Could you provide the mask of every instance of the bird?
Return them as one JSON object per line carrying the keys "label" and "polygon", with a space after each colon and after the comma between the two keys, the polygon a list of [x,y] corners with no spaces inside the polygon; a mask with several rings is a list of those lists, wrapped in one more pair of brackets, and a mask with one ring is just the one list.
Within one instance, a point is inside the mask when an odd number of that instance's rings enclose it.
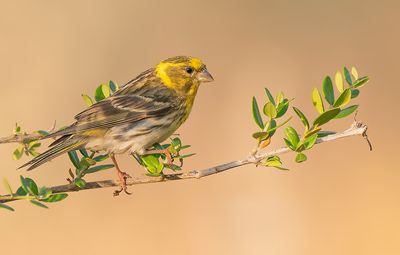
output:
{"label": "bird", "polygon": [[128,194],[126,180],[131,177],[119,168],[115,155],[129,153],[136,155],[142,155],[160,153],[169,154],[168,150],[150,150],[153,144],[162,142],[172,135],[187,119],[191,111],[200,84],[213,81],[214,79],[200,58],[188,56],[175,56],[159,62],[156,66],[145,71],[122,86],[111,96],[94,104],[75,116],[75,123],[61,130],[52,133],[43,138],[58,138],[49,145],[50,148],[19,168],[28,167],[28,171],[32,170],[49,161],[67,152],[84,148],[91,151],[101,151],[107,153],[113,161],[121,187],[113,195],[117,195],[122,191]]}

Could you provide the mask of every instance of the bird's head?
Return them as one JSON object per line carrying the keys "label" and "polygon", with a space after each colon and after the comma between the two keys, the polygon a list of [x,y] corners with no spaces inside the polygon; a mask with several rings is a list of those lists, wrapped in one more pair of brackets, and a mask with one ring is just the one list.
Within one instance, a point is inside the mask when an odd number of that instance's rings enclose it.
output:
{"label": "bird's head", "polygon": [[155,71],[157,76],[162,80],[163,84],[173,89],[179,93],[185,95],[189,96],[193,96],[196,94],[198,86],[203,82],[209,82],[213,81],[213,77],[211,75],[208,71],[204,63],[199,59],[194,57],[184,56],[177,56],[165,60],[161,62],[156,66]]}

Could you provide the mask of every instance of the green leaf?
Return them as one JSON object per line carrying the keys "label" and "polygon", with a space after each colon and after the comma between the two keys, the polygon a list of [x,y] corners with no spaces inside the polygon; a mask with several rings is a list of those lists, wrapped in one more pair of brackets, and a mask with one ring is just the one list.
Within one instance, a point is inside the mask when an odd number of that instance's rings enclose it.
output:
{"label": "green leaf", "polygon": [[359,88],[363,86],[369,81],[369,77],[365,77],[367,76],[363,77],[362,77],[356,80],[353,84],[353,88]]}
{"label": "green leaf", "polygon": [[181,155],[176,158],[181,159],[182,159],[196,155],[196,153],[193,153],[189,154]]}
{"label": "green leaf", "polygon": [[265,88],[265,92],[267,96],[268,97],[270,102],[274,105],[276,105],[275,100],[274,102],[274,98],[270,92],[267,88]]}
{"label": "green leaf", "polygon": [[355,98],[359,95],[360,91],[357,89],[352,89],[351,92],[351,98]]}
{"label": "green leaf", "polygon": [[318,137],[318,134],[317,133],[310,136],[304,140],[303,145],[304,143],[304,149],[307,150],[311,149],[316,142]]}
{"label": "green leaf", "polygon": [[252,107],[253,117],[257,125],[262,129],[264,129],[264,124],[260,113],[259,110],[258,104],[255,97],[253,97],[252,103]]}
{"label": "green leaf", "polygon": [[20,180],[22,189],[26,192],[27,195],[29,192],[28,186],[29,184],[23,176],[20,176]]}
{"label": "green leaf", "polygon": [[285,143],[287,146],[289,148],[294,151],[296,150],[296,148],[288,139],[284,138],[283,138]]}
{"label": "green leaf", "polygon": [[348,88],[344,90],[336,100],[333,106],[334,107],[340,107],[344,106],[350,102],[351,98],[351,89]]}
{"label": "green leaf", "polygon": [[24,148],[22,145],[20,146],[14,151],[12,156],[13,158],[13,160],[19,160],[22,156],[24,152]]}
{"label": "green leaf", "polygon": [[324,95],[327,102],[331,105],[333,105],[335,100],[333,88],[332,82],[330,77],[328,76],[326,76],[323,82],[323,87],[322,85]]}
{"label": "green leaf", "polygon": [[109,158],[109,155],[107,154],[103,154],[105,155],[100,155],[93,158],[96,162],[100,162],[105,160]]}
{"label": "green leaf", "polygon": [[112,92],[115,93],[119,88],[119,86],[117,84],[110,80],[109,82],[109,86]]}
{"label": "green leaf", "polygon": [[279,105],[282,101],[283,103],[284,97],[284,96],[283,92],[279,92],[276,97],[276,105]]}
{"label": "green leaf", "polygon": [[297,146],[299,142],[300,141],[299,136],[297,132],[294,128],[289,126],[290,127],[286,127],[284,131],[285,133],[286,138],[288,139],[293,146],[293,147],[297,147]]}
{"label": "green leaf", "polygon": [[358,107],[358,105],[354,105],[350,106],[346,108],[341,110],[339,114],[336,116],[335,117],[336,119],[341,118],[342,118],[346,117],[354,112]]}
{"label": "green leaf", "polygon": [[267,102],[264,107],[263,110],[265,115],[266,115],[272,119],[276,117],[277,115],[277,111],[275,107],[271,102]]}
{"label": "green leaf", "polygon": [[1,203],[0,204],[0,208],[1,208],[11,211],[15,211],[13,208],[5,204]]}
{"label": "green leaf", "polygon": [[85,173],[89,174],[105,170],[115,167],[114,166],[113,164],[107,164],[105,165],[95,166],[90,168],[86,170],[85,169]]}
{"label": "green leaf", "polygon": [[344,76],[346,81],[350,86],[352,85],[352,81],[351,76],[347,68],[345,66],[343,69]]}
{"label": "green leaf", "polygon": [[43,136],[46,136],[50,134],[50,133],[44,130],[39,130],[35,131],[35,132]]}
{"label": "green leaf", "polygon": [[174,164],[166,164],[164,165],[167,169],[168,168],[174,171],[179,171],[183,169],[179,166]]}
{"label": "green leaf", "polygon": [[16,194],[18,196],[24,196],[28,194],[28,192],[24,190],[25,189],[21,186],[17,189]]}
{"label": "green leaf", "polygon": [[69,157],[71,162],[72,162],[75,167],[75,168],[79,169],[80,167],[80,161],[76,151],[69,151],[68,154]]}
{"label": "green leaf", "polygon": [[180,138],[176,137],[172,139],[171,142],[171,146],[175,148],[176,149],[178,149],[182,146],[182,142],[181,142]]}
{"label": "green leaf", "polygon": [[45,187],[41,187],[39,190],[39,195],[41,198],[42,199],[47,199],[51,194],[52,196],[52,190],[49,188]]}
{"label": "green leaf", "polygon": [[41,146],[41,143],[40,143],[36,140],[34,141],[29,142],[28,147],[30,149],[35,149]]}
{"label": "green leaf", "polygon": [[22,131],[20,126],[16,123],[15,125],[14,134],[21,134]]}
{"label": "green leaf", "polygon": [[281,101],[278,105],[277,110],[276,108],[277,113],[276,118],[282,117],[287,111],[289,106],[289,100],[287,99],[283,99],[283,101]]}
{"label": "green leaf", "polygon": [[326,123],[328,122],[337,116],[340,111],[340,108],[333,108],[323,113],[314,120],[314,126],[321,126]]}
{"label": "green leaf", "polygon": [[89,157],[89,155],[86,149],[84,148],[80,149],[79,150],[82,156],[87,157]]}
{"label": "green leaf", "polygon": [[141,157],[141,158],[145,166],[151,175],[159,175],[162,171],[164,167],[164,164],[160,162],[157,156],[153,155],[145,155]]}
{"label": "green leaf", "polygon": [[80,162],[80,168],[78,169],[82,170],[87,169],[91,166],[95,165],[96,163],[97,162],[93,159],[87,157],[83,157]]}
{"label": "green leaf", "polygon": [[110,88],[108,84],[102,84],[96,89],[95,94],[95,98],[96,102],[98,102],[104,99],[109,97],[110,95]]}
{"label": "green leaf", "polygon": [[306,155],[302,153],[298,153],[296,156],[295,160],[298,164],[299,163],[303,162],[307,160],[307,156]]}
{"label": "green leaf", "polygon": [[317,133],[322,129],[318,127],[312,127],[314,128],[310,130],[303,136],[306,138],[307,138],[315,134],[316,133]]}
{"label": "green leaf", "polygon": [[314,88],[313,92],[312,93],[312,100],[313,104],[317,110],[320,114],[324,112],[324,107],[321,96],[317,88]]}
{"label": "green leaf", "polygon": [[6,180],[8,179],[3,178],[3,183],[7,193],[11,195],[12,197],[13,193],[12,189],[8,181]]}
{"label": "green leaf", "polygon": [[89,107],[93,105],[93,101],[92,100],[88,95],[84,94],[81,95],[83,100],[85,104]]}
{"label": "green leaf", "polygon": [[54,194],[47,198],[48,199],[41,200],[41,201],[50,203],[57,202],[61,201],[68,197],[68,194],[64,193],[60,193],[58,194]]}
{"label": "green leaf", "polygon": [[257,132],[252,135],[253,137],[254,138],[260,140],[264,140],[268,138],[269,137],[269,133],[267,132],[261,131],[263,132]]}
{"label": "green leaf", "polygon": [[335,76],[335,83],[337,88],[339,92],[343,92],[344,90],[343,78],[341,73],[339,72],[341,71],[337,71],[336,75]]}
{"label": "green leaf", "polygon": [[43,208],[47,209],[49,208],[45,205],[35,200],[30,200],[31,203],[35,205]]}
{"label": "green leaf", "polygon": [[282,163],[279,157],[277,156],[271,156],[269,157],[268,157],[266,161],[262,164],[265,166],[270,167],[278,167],[282,165]]}
{"label": "green leaf", "polygon": [[295,107],[293,107],[293,109],[302,122],[306,129],[307,131],[309,128],[309,123],[306,117],[302,112],[301,110]]}
{"label": "green leaf", "polygon": [[[351,72],[355,80],[357,80],[359,77],[357,69],[353,66],[351,70]],[[353,85],[354,87],[354,84]]]}
{"label": "green leaf", "polygon": [[270,121],[269,122],[267,128],[267,132],[268,132],[270,137],[272,137],[275,133],[276,129],[278,128],[277,125],[276,121],[273,119]]}
{"label": "green leaf", "polygon": [[84,188],[86,185],[86,181],[84,179],[78,178],[74,180],[74,184],[78,187],[80,188]]}
{"label": "green leaf", "polygon": [[336,134],[336,132],[330,131],[320,131],[317,133],[318,137],[319,138],[320,138],[334,134]]}
{"label": "green leaf", "polygon": [[33,180],[29,178],[25,178],[26,186],[30,194],[37,196],[39,195],[39,191],[37,185]]}

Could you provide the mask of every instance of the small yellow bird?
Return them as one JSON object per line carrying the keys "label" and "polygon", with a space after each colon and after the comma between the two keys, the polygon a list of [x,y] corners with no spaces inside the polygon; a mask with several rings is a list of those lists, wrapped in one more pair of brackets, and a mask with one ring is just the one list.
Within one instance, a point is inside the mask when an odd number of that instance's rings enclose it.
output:
{"label": "small yellow bird", "polygon": [[70,151],[85,148],[92,151],[103,151],[110,155],[117,171],[121,189],[118,193],[123,190],[127,193],[126,179],[131,176],[120,170],[115,158],[115,154],[129,153],[141,155],[152,153],[168,153],[168,151],[147,151],[156,143],[160,143],[173,134],[188,117],[192,108],[199,85],[204,82],[212,82],[213,78],[202,61],[198,58],[186,56],[177,56],[162,61],[156,67],[147,70],[123,86],[111,96],[97,103],[75,116],[76,122],[64,129],[51,134],[45,138],[61,136],[49,146],[52,147],[21,167],[29,166],[28,171],[33,169],[52,159]]}

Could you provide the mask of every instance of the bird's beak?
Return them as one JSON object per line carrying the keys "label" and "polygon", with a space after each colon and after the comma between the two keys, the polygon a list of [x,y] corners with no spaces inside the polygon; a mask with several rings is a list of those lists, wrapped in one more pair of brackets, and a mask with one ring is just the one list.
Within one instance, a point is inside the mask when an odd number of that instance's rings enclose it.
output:
{"label": "bird's beak", "polygon": [[214,81],[213,77],[212,76],[208,71],[206,68],[204,68],[198,73],[197,74],[197,79],[201,82],[210,82]]}

